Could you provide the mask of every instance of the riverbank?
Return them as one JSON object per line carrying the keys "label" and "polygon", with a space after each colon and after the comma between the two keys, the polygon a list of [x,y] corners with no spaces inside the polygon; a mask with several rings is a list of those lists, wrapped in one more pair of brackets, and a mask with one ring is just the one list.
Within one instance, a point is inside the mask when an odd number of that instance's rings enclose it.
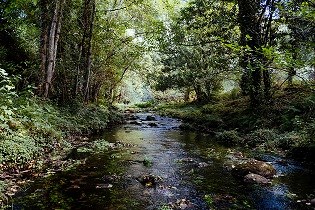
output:
{"label": "riverbank", "polygon": [[[13,209],[159,209],[284,209],[313,209],[308,204],[313,197],[314,185],[314,170],[302,166],[295,162],[285,158],[263,154],[252,154],[251,150],[244,148],[241,153],[238,147],[226,147],[213,141],[211,136],[200,132],[182,131],[178,129],[182,121],[166,117],[161,117],[153,112],[140,113],[132,109],[126,111],[126,123],[107,130],[96,138],[88,139],[89,144],[77,147],[70,156],[78,164],[67,170],[56,171],[27,184],[13,198],[10,204]],[[277,174],[271,178],[275,170],[269,176],[263,172],[263,176],[268,176],[268,183],[255,184],[253,179],[243,181],[239,176],[243,174],[238,165],[248,160],[256,162],[252,165],[274,166]],[[253,170],[258,173],[256,166]]]}
{"label": "riverbank", "polygon": [[96,134],[101,132],[109,126],[122,122],[122,118],[118,111],[114,109],[99,105],[75,105],[67,107],[59,107],[48,101],[44,101],[36,98],[28,99],[21,97],[12,101],[12,106],[6,108],[5,114],[1,115],[0,134],[0,168],[1,172],[0,183],[0,204],[5,204],[7,200],[19,190],[19,186],[35,177],[44,176],[51,168],[62,169],[69,167],[75,163],[63,162],[64,157],[78,144],[82,145],[92,134]]}
{"label": "riverbank", "polygon": [[193,103],[175,103],[158,105],[155,109],[161,114],[182,119],[184,123],[180,127],[185,130],[194,130],[212,134],[216,140],[225,145],[230,146],[240,145],[265,152],[281,153],[300,160],[309,162],[315,160],[315,143],[314,139],[315,131],[315,125],[313,120],[315,116],[315,99],[312,92],[305,90],[301,92],[293,89],[282,92],[275,96],[274,103],[266,108],[261,108],[259,112],[249,109],[249,100],[245,97],[235,97],[229,96],[219,98],[211,103],[202,105]]}

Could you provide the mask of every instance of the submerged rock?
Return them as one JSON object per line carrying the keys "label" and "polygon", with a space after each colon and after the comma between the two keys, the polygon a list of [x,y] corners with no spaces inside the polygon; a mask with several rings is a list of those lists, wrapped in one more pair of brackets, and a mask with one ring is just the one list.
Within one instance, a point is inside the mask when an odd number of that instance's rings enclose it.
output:
{"label": "submerged rock", "polygon": [[193,206],[191,202],[189,200],[185,199],[181,199],[177,200],[177,201],[173,203],[169,203],[169,206],[173,209],[183,209],[192,208]]}
{"label": "submerged rock", "polygon": [[157,124],[152,122],[152,123],[147,124],[152,127],[158,127],[158,125]]}
{"label": "submerged rock", "polygon": [[133,120],[134,121],[139,119],[139,117],[135,115],[131,115],[126,118],[129,120]]}
{"label": "submerged rock", "polygon": [[209,166],[209,164],[205,162],[201,162],[197,164],[197,167],[200,168],[204,168]]}
{"label": "submerged rock", "polygon": [[244,178],[244,182],[248,183],[257,184],[269,184],[270,182],[270,180],[260,175],[251,173],[247,175]]}
{"label": "submerged rock", "polygon": [[276,176],[276,171],[274,167],[270,164],[262,161],[254,160],[250,160],[236,165],[235,166],[232,170],[233,174],[237,176],[243,177],[250,173],[257,174],[262,176],[266,178],[272,178],[275,174]]}
{"label": "submerged rock", "polygon": [[142,122],[140,121],[138,121],[134,120],[136,121],[131,121],[128,123],[135,125],[142,125]]}
{"label": "submerged rock", "polygon": [[108,189],[113,187],[113,185],[111,184],[98,184],[97,186],[96,184],[96,189]]}
{"label": "submerged rock", "polygon": [[148,175],[143,175],[137,178],[136,178],[140,183],[146,187],[155,187],[160,180],[161,182],[162,178],[157,176],[155,176],[150,174]]}
{"label": "submerged rock", "polygon": [[196,161],[194,159],[190,158],[183,158],[179,160],[178,161],[178,162],[189,163],[193,163]]}
{"label": "submerged rock", "polygon": [[150,116],[150,115],[146,117],[146,121],[156,121],[156,118],[154,116]]}
{"label": "submerged rock", "polygon": [[315,198],[310,201],[310,202],[312,206],[315,206]]}

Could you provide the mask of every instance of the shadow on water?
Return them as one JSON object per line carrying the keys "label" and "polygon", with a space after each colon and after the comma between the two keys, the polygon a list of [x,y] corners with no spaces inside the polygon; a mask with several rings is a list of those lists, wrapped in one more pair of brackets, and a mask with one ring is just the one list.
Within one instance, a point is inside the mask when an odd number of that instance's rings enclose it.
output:
{"label": "shadow on water", "polygon": [[[147,114],[137,114],[137,121],[105,132],[102,138],[112,143],[119,142],[124,145],[130,145],[123,148],[97,153],[83,152],[73,157],[81,160],[81,164],[74,169],[62,172],[57,172],[45,178],[39,179],[24,188],[14,200],[13,209],[132,209],[167,209],[171,202],[173,208],[190,209],[302,209],[295,201],[299,198],[305,198],[315,194],[315,186],[314,171],[306,169],[293,162],[286,161],[284,165],[278,157],[262,155],[261,159],[271,162],[276,168],[280,176],[274,179],[273,184],[269,186],[258,186],[246,185],[233,177],[227,166],[227,157],[234,149],[223,147],[211,141],[207,135],[190,132],[184,132],[176,129],[180,123],[176,120],[157,116],[154,121],[145,121]],[[139,180],[143,175],[152,175],[157,179],[157,183],[144,187]]]}

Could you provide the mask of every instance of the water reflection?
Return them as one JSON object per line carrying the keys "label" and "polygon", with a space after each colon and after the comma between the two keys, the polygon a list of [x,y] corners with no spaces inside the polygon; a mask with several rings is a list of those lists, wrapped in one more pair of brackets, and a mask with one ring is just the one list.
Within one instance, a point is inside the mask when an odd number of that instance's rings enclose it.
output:
{"label": "water reflection", "polygon": [[[175,119],[156,117],[157,126],[151,126],[144,120],[147,114],[138,114],[139,118],[143,120],[140,125],[130,124],[105,132],[103,138],[110,142],[120,142],[126,145],[136,145],[118,150],[94,154],[89,153],[81,155],[79,159],[86,158],[85,163],[80,165],[74,170],[58,173],[47,178],[40,179],[30,186],[14,200],[14,209],[140,209],[159,209],[163,206],[181,199],[188,199],[193,205],[192,209],[301,209],[301,206],[296,206],[289,195],[295,194],[303,198],[314,193],[315,185],[314,172],[307,170],[293,162],[282,163],[279,158],[272,156],[262,156],[261,158],[271,162],[283,176],[276,178],[273,185],[261,187],[246,185],[233,177],[226,166],[227,156],[232,150],[239,150],[224,147],[212,141],[211,136],[192,132],[184,132],[174,128],[181,124]],[[145,174],[150,174],[162,178],[155,187],[149,188],[142,185],[136,178]],[[145,166],[144,160],[148,161],[150,166]]]}

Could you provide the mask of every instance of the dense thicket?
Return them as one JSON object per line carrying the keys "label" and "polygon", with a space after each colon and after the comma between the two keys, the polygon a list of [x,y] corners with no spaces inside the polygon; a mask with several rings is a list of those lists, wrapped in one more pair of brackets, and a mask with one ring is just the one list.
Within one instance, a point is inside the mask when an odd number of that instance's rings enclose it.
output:
{"label": "dense thicket", "polygon": [[[146,52],[148,44],[143,41],[158,25],[158,21],[154,18],[156,13],[152,3],[147,1],[85,0],[0,0],[0,171],[15,174],[25,171],[43,170],[49,163],[53,154],[60,154],[69,152],[72,147],[73,140],[105,129],[109,124],[121,119],[111,105],[119,95],[116,91],[127,71],[140,68],[141,59]],[[5,187],[15,183],[9,178],[0,181],[0,203],[1,207],[7,198],[2,192]]]}
{"label": "dense thicket", "polygon": [[[312,91],[314,76],[315,56],[314,49],[315,19],[314,0],[239,0],[219,1],[193,0],[186,2],[175,0],[171,1],[113,0],[102,1],[96,0],[9,0],[0,0],[0,33],[1,105],[0,112],[3,125],[7,125],[13,115],[19,108],[14,100],[32,98],[36,95],[44,99],[49,99],[63,105],[85,104],[96,101],[105,104],[110,104],[124,97],[119,87],[129,71],[135,71],[142,76],[148,76],[148,82],[158,90],[176,89],[185,94],[185,99],[189,101],[189,96],[202,103],[208,103],[214,100],[220,92],[230,90],[234,93],[240,92],[250,99],[249,106],[260,113],[261,108],[275,104],[275,95],[279,89],[292,87],[296,84],[304,84]],[[134,83],[139,80],[129,79]]]}

